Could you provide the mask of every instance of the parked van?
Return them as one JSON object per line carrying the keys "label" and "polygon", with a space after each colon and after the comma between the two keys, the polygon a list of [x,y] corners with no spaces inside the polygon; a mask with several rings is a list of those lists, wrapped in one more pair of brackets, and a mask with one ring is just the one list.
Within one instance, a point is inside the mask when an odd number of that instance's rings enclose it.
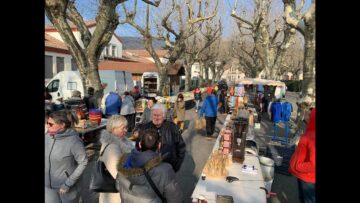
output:
{"label": "parked van", "polygon": [[[46,86],[54,101],[59,98],[63,98],[65,100],[71,97],[72,90],[77,90],[81,92],[82,98],[85,94],[84,90],[79,71],[61,71],[50,80]],[[126,91],[130,91],[134,87],[131,73],[126,71],[106,70],[99,70],[99,72],[101,83],[106,83],[107,85],[104,91],[104,95],[112,91],[117,91],[121,96]]]}

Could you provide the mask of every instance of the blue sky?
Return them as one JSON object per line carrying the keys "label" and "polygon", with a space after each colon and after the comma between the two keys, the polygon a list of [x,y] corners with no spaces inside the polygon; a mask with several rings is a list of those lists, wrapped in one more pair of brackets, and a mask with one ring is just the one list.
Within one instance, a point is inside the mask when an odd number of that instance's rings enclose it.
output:
{"label": "blue sky", "polygon": [[[224,26],[223,32],[223,36],[226,37],[230,36],[235,25],[234,20],[230,15],[234,5],[235,0],[219,0],[219,16],[221,16],[222,25]],[[76,0],[76,6],[79,11],[82,15],[85,20],[95,19],[97,8],[96,4],[97,0]],[[120,36],[142,36],[134,28],[128,25],[122,25],[120,24],[117,28],[115,32]],[[254,6],[253,0],[239,0],[238,7],[238,14],[240,14],[240,9],[246,8],[250,13],[253,9],[253,4]],[[138,0],[138,5],[137,16],[139,16],[139,22],[144,22],[144,18],[140,16],[142,16],[145,11],[145,7],[144,3],[140,0]],[[273,0],[272,10],[282,12],[283,8],[282,0]],[[308,8],[311,2],[310,0],[306,0],[305,3],[304,9]],[[130,9],[132,6],[132,0],[129,0],[126,4]],[[166,3],[169,4],[171,0],[162,0],[161,6]],[[118,6],[119,13],[121,19],[122,11],[121,6]],[[154,7],[154,11],[158,12],[163,9],[155,8]],[[45,23],[49,23],[49,22],[45,15]]]}

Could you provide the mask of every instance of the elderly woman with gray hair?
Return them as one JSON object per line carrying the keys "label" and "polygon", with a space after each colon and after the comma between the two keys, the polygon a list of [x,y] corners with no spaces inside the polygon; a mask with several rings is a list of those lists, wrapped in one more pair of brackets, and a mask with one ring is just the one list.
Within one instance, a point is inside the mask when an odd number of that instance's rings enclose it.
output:
{"label": "elderly woman with gray hair", "polygon": [[[133,142],[129,140],[126,136],[128,123],[125,117],[120,115],[113,115],[107,122],[106,130],[102,131],[100,140],[101,144],[100,154],[103,152],[102,156],[100,158],[104,163],[107,169],[113,177],[115,179],[117,175],[117,169],[116,165],[118,161],[123,154],[131,152],[134,147]],[[120,195],[119,193],[100,193],[99,198],[99,203],[117,203],[121,202]]]}

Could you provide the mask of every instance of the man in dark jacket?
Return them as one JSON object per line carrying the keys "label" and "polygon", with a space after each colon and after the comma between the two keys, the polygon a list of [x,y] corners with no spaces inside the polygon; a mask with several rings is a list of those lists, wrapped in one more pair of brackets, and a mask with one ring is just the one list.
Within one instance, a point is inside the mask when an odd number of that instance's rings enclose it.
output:
{"label": "man in dark jacket", "polygon": [[88,110],[91,109],[98,108],[98,106],[96,98],[94,96],[94,92],[95,92],[93,87],[88,87],[87,92],[89,94],[84,97],[84,101]]}
{"label": "man in dark jacket", "polygon": [[154,129],[158,132],[162,144],[160,150],[161,153],[164,157],[163,161],[171,164],[176,173],[180,168],[185,156],[186,145],[181,135],[181,132],[178,126],[173,123],[173,122],[165,120],[166,110],[165,106],[162,104],[155,104],[151,110],[151,115],[152,121],[144,124],[143,129],[145,130],[150,129]]}

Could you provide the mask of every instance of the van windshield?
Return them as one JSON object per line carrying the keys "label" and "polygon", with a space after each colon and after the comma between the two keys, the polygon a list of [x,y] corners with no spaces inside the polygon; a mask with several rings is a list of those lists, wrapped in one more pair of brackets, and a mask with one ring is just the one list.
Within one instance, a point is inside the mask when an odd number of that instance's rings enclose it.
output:
{"label": "van windshield", "polygon": [[59,80],[53,80],[47,87],[48,91],[50,92],[54,92],[58,91],[59,87]]}

